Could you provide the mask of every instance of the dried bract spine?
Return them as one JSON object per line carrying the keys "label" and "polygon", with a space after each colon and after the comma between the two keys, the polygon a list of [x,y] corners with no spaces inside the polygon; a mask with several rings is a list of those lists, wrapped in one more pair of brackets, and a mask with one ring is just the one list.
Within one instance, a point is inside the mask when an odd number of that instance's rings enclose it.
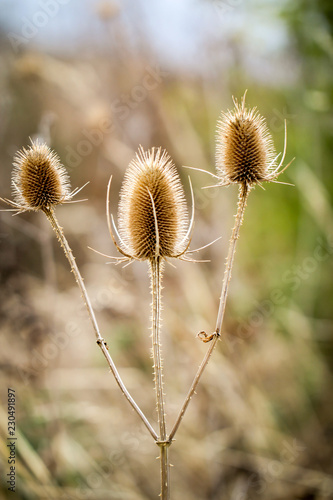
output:
{"label": "dried bract spine", "polygon": [[120,195],[119,211],[118,215],[119,223],[119,234],[124,253],[128,254],[135,259],[153,259],[157,257],[177,257],[182,255],[187,249],[189,241],[188,230],[188,217],[184,193],[181,182],[175,167],[167,153],[159,148],[154,148],[145,153],[141,147],[139,152],[126,171]]}
{"label": "dried bract spine", "polygon": [[234,99],[235,110],[231,111],[223,112],[218,122],[216,139],[217,143],[217,151],[216,158],[217,174],[221,181],[221,185],[228,185],[232,183],[237,183],[249,187],[255,184],[259,184],[264,181],[274,181],[283,170],[280,170],[284,159],[284,155],[279,165],[277,167],[277,160],[280,155],[276,155],[272,139],[267,127],[265,120],[255,108],[247,109],[245,105],[246,92],[240,104]]}
{"label": "dried bract spine", "polygon": [[70,200],[74,193],[70,191],[69,177],[57,154],[49,148],[46,144],[32,141],[31,146],[16,153],[13,164],[12,184],[14,201],[12,204],[20,211],[33,210],[48,210],[57,205]]}

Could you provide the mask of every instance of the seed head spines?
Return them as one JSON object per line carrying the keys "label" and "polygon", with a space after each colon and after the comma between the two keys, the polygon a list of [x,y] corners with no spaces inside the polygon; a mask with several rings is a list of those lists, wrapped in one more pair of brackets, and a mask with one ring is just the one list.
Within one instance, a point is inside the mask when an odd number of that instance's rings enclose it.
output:
{"label": "seed head spines", "polygon": [[245,105],[246,92],[240,103],[234,98],[234,110],[222,114],[218,122],[216,140],[217,144],[216,163],[217,173],[221,180],[221,185],[228,185],[234,183],[238,183],[250,187],[265,181],[274,181],[283,170],[280,170],[285,156],[277,167],[277,160],[279,155],[276,155],[271,135],[267,127],[265,119],[260,115],[256,108],[248,109]]}
{"label": "seed head spines", "polygon": [[31,146],[24,148],[16,153],[13,164],[12,183],[14,203],[13,205],[17,206],[19,211],[34,210],[48,210],[57,205],[68,201],[71,197],[69,178],[66,171],[57,154],[48,147],[45,143],[41,143],[38,141],[31,141]]}
{"label": "seed head spines", "polygon": [[174,257],[186,251],[188,240],[187,236],[188,216],[184,192],[176,169],[167,153],[160,148],[153,148],[146,153],[141,147],[135,158],[130,164],[126,172],[121,190],[118,214],[119,224],[119,233],[124,253],[135,259],[153,259],[157,257]]}

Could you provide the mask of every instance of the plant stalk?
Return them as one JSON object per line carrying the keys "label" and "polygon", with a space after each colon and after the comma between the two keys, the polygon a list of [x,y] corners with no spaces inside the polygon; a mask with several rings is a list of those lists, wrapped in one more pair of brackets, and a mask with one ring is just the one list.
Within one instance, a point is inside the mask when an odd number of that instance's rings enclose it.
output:
{"label": "plant stalk", "polygon": [[69,262],[76,281],[80,289],[82,297],[88,312],[89,317],[93,327],[96,338],[96,341],[100,348],[122,393],[135,411],[139,416],[155,441],[159,437],[142,411],[129,393],[124,384],[109,352],[107,344],[103,337],[101,336],[95,315],[81,275],[71,249],[65,236],[63,230],[58,221],[52,208],[48,209],[44,209],[44,212],[56,234],[57,238],[60,243]]}
{"label": "plant stalk", "polygon": [[161,311],[161,292],[162,270],[162,263],[160,255],[150,260],[151,287],[152,293],[152,344],[154,377],[159,430],[159,437],[156,442],[160,449],[161,492],[161,499],[166,500],[170,499],[169,482],[169,473],[168,450],[169,443],[166,440],[165,403],[163,389],[163,365],[161,353],[160,325]]}
{"label": "plant stalk", "polygon": [[235,224],[233,229],[228,252],[227,260],[226,260],[224,276],[218,312],[215,331],[218,336],[221,334],[222,325],[224,317],[225,310],[229,286],[236,248],[237,241],[239,237],[240,228],[242,224],[250,188],[247,184],[241,184],[239,187],[238,208],[235,220]]}
{"label": "plant stalk", "polygon": [[221,293],[215,331],[211,338],[211,343],[205,355],[203,360],[198,369],[194,379],[179,413],[175,423],[169,436],[169,441],[171,442],[175,435],[183,418],[190,401],[194,394],[201,377],[208,363],[214,349],[221,334],[222,326],[231,276],[237,241],[239,237],[240,228],[242,223],[247,202],[248,195],[250,191],[250,187],[246,184],[239,185],[238,208],[232,233],[229,246],[228,255],[226,260],[224,276]]}

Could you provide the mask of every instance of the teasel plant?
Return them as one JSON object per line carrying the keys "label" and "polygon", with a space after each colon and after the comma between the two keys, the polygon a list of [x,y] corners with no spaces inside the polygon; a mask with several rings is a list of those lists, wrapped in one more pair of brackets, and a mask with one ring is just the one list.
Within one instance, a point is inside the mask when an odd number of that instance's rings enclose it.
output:
{"label": "teasel plant", "polygon": [[43,212],[49,221],[65,254],[80,290],[99,346],[121,391],[141,419],[160,449],[161,475],[161,497],[165,499],[169,498],[169,471],[168,448],[171,442],[167,435],[165,417],[165,405],[163,387],[163,366],[161,352],[160,329],[161,307],[161,285],[164,262],[172,258],[197,262],[190,256],[194,251],[189,250],[193,226],[194,214],[193,190],[190,182],[192,202],[192,213],[189,221],[184,192],[176,169],[167,153],[160,148],[145,152],[141,148],[127,170],[120,195],[119,212],[119,233],[110,214],[109,201],[111,177],[107,188],[107,220],[111,236],[122,257],[109,257],[116,262],[126,264],[138,260],[147,260],[151,279],[152,301],[152,348],[154,364],[154,375],[159,432],[157,433],[140,408],[129,393],[122,380],[112,358],[106,341],[101,335],[94,311],[82,277],[68,242],[55,214],[56,205],[75,202],[74,197],[84,186],[71,191],[69,177],[57,154],[45,144],[38,141],[31,141],[31,145],[17,152],[14,158],[12,177],[13,199],[0,198],[4,202],[10,206],[15,215],[28,211]]}
{"label": "teasel plant", "polygon": [[147,261],[151,281],[152,307],[151,319],[153,367],[158,421],[158,433],[153,427],[124,385],[112,358],[106,341],[102,336],[83,280],[70,247],[55,214],[56,205],[75,202],[74,198],[84,186],[71,191],[69,178],[57,154],[50,150],[46,144],[32,141],[29,147],[18,152],[14,159],[12,180],[13,200],[0,198],[17,214],[27,211],[43,211],[52,226],[69,262],[84,301],[99,346],[122,393],[141,419],[160,450],[161,499],[170,499],[169,458],[169,448],[173,441],[192,397],[222,333],[222,326],[237,242],[249,194],[256,185],[263,187],[263,182],[278,182],[278,178],[290,164],[283,166],[286,154],[287,140],[286,125],[283,153],[276,154],[271,136],[264,119],[255,108],[247,109],[245,102],[246,92],[240,102],[234,99],[234,109],[221,114],[217,127],[216,140],[216,173],[211,175],[216,181],[214,186],[239,185],[238,206],[226,261],[215,329],[211,335],[201,331],[198,336],[204,343],[210,343],[181,407],[171,432],[167,432],[163,378],[163,364],[161,348],[161,299],[162,279],[165,263],[173,259],[197,262],[191,255],[200,249],[190,250],[194,217],[194,200],[191,182],[190,187],[192,202],[191,218],[188,212],[183,188],[177,170],[168,154],[159,147],[145,152],[141,147],[126,171],[120,194],[118,213],[118,229],[110,210],[111,176],[107,189],[106,206],[107,222],[111,238],[121,256],[108,256],[113,262],[126,265],[136,261]]}
{"label": "teasel plant", "polygon": [[159,433],[156,442],[160,449],[161,499],[170,499],[169,461],[168,450],[172,440],[167,433],[163,376],[163,363],[161,349],[161,295],[164,264],[172,259],[194,262],[199,262],[190,255],[208,246],[189,251],[192,234],[194,215],[194,202],[192,186],[189,178],[192,202],[192,212],[189,220],[184,191],[175,166],[166,151],[157,147],[145,152],[141,147],[126,171],[120,194],[118,213],[118,229],[110,212],[109,200],[112,176],[108,184],[106,213],[110,235],[121,257],[108,257],[119,263],[130,263],[136,260],[148,262],[151,285],[152,301],[151,325],[152,335],[152,349],[154,376]]}
{"label": "teasel plant", "polygon": [[246,96],[246,90],[240,102],[233,96],[234,109],[222,112],[217,124],[216,137],[216,174],[196,168],[186,167],[192,169],[207,173],[215,179],[215,184],[205,188],[229,186],[233,184],[238,184],[238,205],[226,260],[215,330],[209,335],[203,331],[197,335],[205,343],[211,342],[202,362],[199,367],[169,437],[172,440],[178,428],[216,345],[221,336],[223,322],[236,247],[250,191],[257,185],[264,189],[263,183],[270,182],[288,185],[293,184],[277,181],[278,177],[287,169],[294,159],[284,166],[287,144],[287,129],[285,120],[284,146],[282,153],[276,153],[271,135],[267,126],[265,118],[254,108],[246,108]]}
{"label": "teasel plant", "polygon": [[276,179],[289,165],[283,167],[286,151],[286,126],[283,154],[276,154],[271,136],[264,119],[255,108],[247,109],[245,105],[246,92],[240,103],[234,98],[234,110],[222,113],[217,125],[216,148],[216,174],[211,174],[217,181],[217,186],[239,185],[238,207],[226,262],[215,330],[210,336],[201,331],[198,335],[203,342],[211,343],[197,372],[170,433],[166,433],[165,408],[163,388],[163,368],[160,349],[161,281],[163,262],[171,258],[191,260],[189,248],[194,215],[194,205],[192,192],[192,214],[191,223],[187,222],[186,209],[182,187],[169,157],[159,149],[153,149],[146,153],[141,149],[126,172],[120,195],[118,215],[119,231],[109,210],[111,178],[109,182],[107,197],[107,217],[110,234],[117,249],[123,256],[111,258],[120,262],[130,262],[134,260],[147,260],[149,264],[152,294],[152,330],[155,386],[159,427],[159,438],[157,442],[161,451],[161,498],[169,498],[169,472],[168,449],[172,443],[192,397],[220,336],[236,247],[247,201],[250,190],[256,185],[262,186],[262,182],[280,182]]}
{"label": "teasel plant", "polygon": [[13,201],[6,198],[0,198],[4,202],[11,207],[8,211],[13,211],[15,215],[28,211],[41,212],[45,214],[53,229],[69,263],[80,291],[92,325],[97,342],[120,389],[124,396],[141,419],[152,436],[156,440],[158,436],[150,423],[130,394],[124,384],[110,354],[106,340],[102,337],[90,299],[83,279],[63,230],[58,221],[55,212],[56,205],[77,202],[73,199],[86,185],[71,191],[69,177],[57,154],[45,144],[37,140],[31,142],[30,146],[17,152],[14,158],[12,176]]}

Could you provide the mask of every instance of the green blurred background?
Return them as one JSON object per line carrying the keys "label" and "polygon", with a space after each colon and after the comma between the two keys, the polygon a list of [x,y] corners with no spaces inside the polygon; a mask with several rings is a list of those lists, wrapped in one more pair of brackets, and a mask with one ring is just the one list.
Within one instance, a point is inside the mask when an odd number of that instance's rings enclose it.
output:
{"label": "green blurred background", "polygon": [[[214,172],[215,130],[220,111],[232,108],[232,94],[239,99],[248,88],[247,103],[266,117],[278,152],[283,148],[283,121],[288,125],[287,161],[296,158],[280,180],[296,186],[271,184],[251,192],[236,256],[222,339],[208,367],[171,449],[171,498],[187,500],[316,499],[333,498],[332,408],[333,321],[332,308],[333,234],[332,104],[333,96],[333,9],[331,0],[244,1],[240,0],[125,1],[53,0],[23,2],[4,0],[0,1],[0,196],[9,197],[12,159],[17,150],[39,136],[55,149],[68,169],[73,188],[91,181],[81,194],[85,202],[59,207],[57,214],[75,254],[96,311],[101,330],[129,390],[156,426],[150,343],[150,297],[146,263],[136,263],[128,267],[106,265],[107,259],[89,251],[88,246],[116,256],[106,225],[105,199],[108,176],[113,175],[111,203],[115,215],[124,171],[139,147],[163,146],[174,159],[190,200],[186,165]],[[28,213],[14,217],[4,211],[0,218],[0,244],[1,482],[0,498],[39,499],[155,499],[159,491],[158,450],[118,390],[98,348],[67,262],[43,214]],[[196,203],[193,249],[221,236],[219,241],[199,254],[210,263],[176,263],[176,268],[167,265],[164,281],[163,344],[168,425],[170,429],[207,346],[194,337],[201,330],[214,330],[224,264],[237,201],[237,187],[201,190],[212,181],[206,174],[191,171]],[[18,435],[16,493],[7,491],[7,387],[16,390]]]}

